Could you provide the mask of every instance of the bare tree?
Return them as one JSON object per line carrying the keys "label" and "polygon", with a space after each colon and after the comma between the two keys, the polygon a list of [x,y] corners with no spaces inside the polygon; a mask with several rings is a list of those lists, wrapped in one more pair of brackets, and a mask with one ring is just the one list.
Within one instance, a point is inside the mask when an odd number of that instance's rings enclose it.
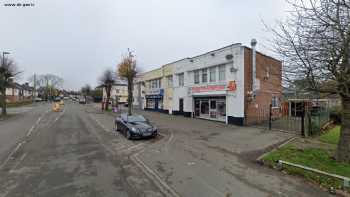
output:
{"label": "bare tree", "polygon": [[36,78],[32,77],[29,80],[29,81],[34,83],[34,80],[36,80],[35,84],[39,87],[45,88],[45,96],[46,98],[50,98],[55,95],[54,94],[55,90],[62,88],[63,82],[64,80],[60,77],[56,75],[52,74],[44,74],[34,77]]}
{"label": "bare tree", "polygon": [[86,97],[91,95],[91,86],[88,84],[84,85],[81,89],[81,92],[84,96],[86,100],[88,98]]}
{"label": "bare tree", "polygon": [[133,92],[133,83],[137,73],[136,61],[134,57],[130,51],[129,51],[127,56],[123,58],[121,63],[119,64],[118,65],[118,72],[119,76],[123,79],[126,79],[128,83],[128,114],[131,115],[132,113]]}
{"label": "bare tree", "polygon": [[284,80],[289,81],[307,79],[309,90],[322,93],[334,93],[339,95],[342,100],[342,124],[340,138],[337,150],[336,157],[338,161],[346,162],[350,162],[350,24],[350,1],[346,0],[294,0],[289,2],[293,9],[286,21],[279,21],[276,28],[270,28],[273,34],[274,47],[275,51],[281,55],[284,61]]}
{"label": "bare tree", "polygon": [[106,110],[108,110],[112,87],[115,81],[115,73],[110,69],[106,69],[103,74],[100,78],[99,80],[101,85],[105,89],[106,95],[105,107],[103,108]]}
{"label": "bare tree", "polygon": [[7,88],[10,84],[10,80],[14,78],[20,74],[21,73],[18,69],[15,62],[11,59],[4,57],[0,57],[1,64],[0,67],[0,93],[1,95],[0,102],[2,110],[1,115],[5,115],[7,114],[6,107],[6,86]]}

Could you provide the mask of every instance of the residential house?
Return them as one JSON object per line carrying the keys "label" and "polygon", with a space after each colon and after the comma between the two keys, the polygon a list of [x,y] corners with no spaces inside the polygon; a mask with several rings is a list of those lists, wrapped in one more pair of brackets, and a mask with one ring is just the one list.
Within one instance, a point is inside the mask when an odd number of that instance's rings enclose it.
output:
{"label": "residential house", "polygon": [[[122,80],[117,80],[113,85],[111,89],[111,94],[110,96],[111,100],[115,102],[118,101],[118,103],[123,104],[127,103],[128,93],[127,82],[126,82]],[[103,101],[105,101],[107,97],[106,91],[104,87],[103,89]]]}

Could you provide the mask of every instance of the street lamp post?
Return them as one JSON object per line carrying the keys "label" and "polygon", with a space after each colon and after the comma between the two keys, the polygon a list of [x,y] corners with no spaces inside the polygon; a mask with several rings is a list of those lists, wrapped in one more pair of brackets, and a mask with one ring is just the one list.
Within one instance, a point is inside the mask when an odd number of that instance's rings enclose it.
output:
{"label": "street lamp post", "polygon": [[4,65],[5,61],[5,59],[4,61],[5,55],[11,54],[8,52],[4,52],[6,51],[2,52],[2,65]]}

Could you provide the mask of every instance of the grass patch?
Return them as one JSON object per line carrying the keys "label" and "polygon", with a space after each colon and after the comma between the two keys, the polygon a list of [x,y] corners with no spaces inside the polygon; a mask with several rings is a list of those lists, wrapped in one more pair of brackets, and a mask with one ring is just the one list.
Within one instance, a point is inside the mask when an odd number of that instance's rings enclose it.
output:
{"label": "grass patch", "polygon": [[[332,159],[331,154],[329,151],[317,148],[309,148],[301,149],[296,147],[295,145],[289,144],[269,154],[263,158],[263,162],[271,166],[276,166],[276,160],[282,160],[302,165],[334,174],[350,177],[350,164],[336,162],[336,161]],[[300,175],[327,188],[330,187],[341,188],[344,181],[304,170],[299,168],[287,166],[284,166],[284,169],[287,173]]]}
{"label": "grass patch", "polygon": [[6,104],[7,109],[8,108],[17,107],[28,105],[34,103],[31,101],[22,101],[24,102],[9,103]]}
{"label": "grass patch", "polygon": [[326,133],[320,136],[319,139],[320,141],[331,144],[338,144],[339,139],[340,135],[340,126],[336,126]]}

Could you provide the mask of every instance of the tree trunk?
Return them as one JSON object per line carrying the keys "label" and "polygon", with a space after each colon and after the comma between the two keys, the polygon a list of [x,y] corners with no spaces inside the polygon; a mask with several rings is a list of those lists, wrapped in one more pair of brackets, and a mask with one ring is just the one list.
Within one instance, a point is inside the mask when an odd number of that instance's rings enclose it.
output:
{"label": "tree trunk", "polygon": [[1,115],[3,116],[7,115],[6,106],[6,88],[1,88],[1,102],[0,100],[2,110]]}
{"label": "tree trunk", "polygon": [[337,161],[343,162],[350,163],[350,97],[348,96],[342,96],[342,122],[340,134],[340,138],[338,144],[336,156]]}
{"label": "tree trunk", "polygon": [[132,115],[132,109],[133,93],[133,79],[129,79],[128,84],[128,115]]}
{"label": "tree trunk", "polygon": [[111,88],[108,84],[106,87],[106,95],[107,97],[105,105],[105,110],[107,111],[108,110],[110,97]]}

